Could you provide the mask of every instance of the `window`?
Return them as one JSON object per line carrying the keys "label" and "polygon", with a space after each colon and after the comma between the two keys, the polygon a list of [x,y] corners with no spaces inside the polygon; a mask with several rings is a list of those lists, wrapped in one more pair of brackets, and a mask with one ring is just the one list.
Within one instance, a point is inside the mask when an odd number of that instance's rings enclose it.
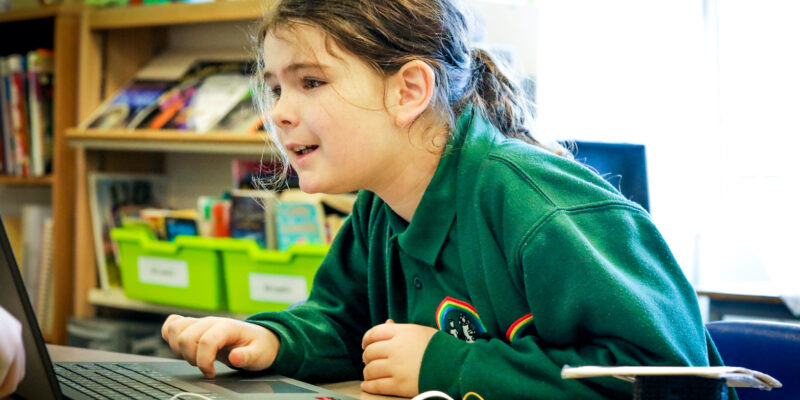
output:
{"label": "window", "polygon": [[540,130],[562,139],[639,143],[647,146],[652,216],[691,281],[697,285],[745,281],[799,281],[800,263],[788,251],[800,244],[800,188],[800,167],[789,156],[799,150],[792,146],[800,140],[800,52],[794,50],[800,37],[800,4],[793,0],[676,0],[670,1],[634,0],[538,0],[537,97]]}

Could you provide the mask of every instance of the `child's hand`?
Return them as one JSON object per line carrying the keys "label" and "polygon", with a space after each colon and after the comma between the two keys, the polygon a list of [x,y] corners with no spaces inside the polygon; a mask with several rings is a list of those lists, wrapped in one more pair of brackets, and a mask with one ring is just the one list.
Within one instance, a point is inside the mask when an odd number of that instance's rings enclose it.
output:
{"label": "child's hand", "polygon": [[212,379],[216,375],[212,362],[216,359],[232,367],[255,371],[267,368],[274,362],[280,347],[280,342],[277,336],[269,330],[257,325],[229,318],[207,317],[199,319],[174,315],[168,317],[162,327],[162,336],[168,343],[173,352],[201,370],[206,378]]}
{"label": "child's hand", "polygon": [[25,373],[25,350],[23,345],[22,332],[22,326],[13,316],[0,306],[0,398],[4,398],[14,392],[23,378]]}
{"label": "child's hand", "polygon": [[393,395],[403,397],[415,397],[418,393],[418,383],[422,359],[426,348],[430,340],[437,330],[433,328],[414,324],[397,324],[387,319],[387,323],[375,326],[366,332],[362,341],[363,359],[366,365],[364,369],[364,380],[361,385],[361,389],[366,392],[384,395]]}

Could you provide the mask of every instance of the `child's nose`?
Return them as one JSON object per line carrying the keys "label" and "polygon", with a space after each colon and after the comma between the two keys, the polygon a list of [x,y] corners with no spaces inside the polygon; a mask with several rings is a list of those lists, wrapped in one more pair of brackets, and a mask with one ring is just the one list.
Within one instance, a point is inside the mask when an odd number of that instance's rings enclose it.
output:
{"label": "child's nose", "polygon": [[296,126],[299,120],[299,118],[294,110],[285,98],[282,98],[275,102],[270,112],[270,118],[276,126],[282,129],[287,129]]}

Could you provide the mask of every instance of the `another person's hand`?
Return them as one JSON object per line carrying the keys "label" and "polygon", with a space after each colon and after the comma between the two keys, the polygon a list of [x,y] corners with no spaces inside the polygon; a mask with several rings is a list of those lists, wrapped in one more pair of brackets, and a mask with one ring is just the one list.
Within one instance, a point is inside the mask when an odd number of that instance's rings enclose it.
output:
{"label": "another person's hand", "polygon": [[391,395],[403,397],[414,397],[419,393],[418,384],[422,360],[426,347],[437,330],[433,328],[414,324],[398,324],[389,319],[386,323],[373,327],[365,333],[362,343],[364,364],[364,380],[361,384],[361,389],[366,392],[384,395]]}
{"label": "another person's hand", "polygon": [[3,398],[13,393],[24,376],[25,370],[25,355],[22,334],[21,324],[10,314],[0,306],[0,398]]}
{"label": "another person's hand", "polygon": [[210,379],[215,377],[214,360],[222,362],[231,367],[254,371],[265,369],[271,365],[277,356],[280,345],[279,338],[271,331],[263,327],[250,323],[228,318],[208,317],[198,319],[176,315],[169,315],[162,327],[162,336],[168,343],[173,352],[201,370],[205,377]]}

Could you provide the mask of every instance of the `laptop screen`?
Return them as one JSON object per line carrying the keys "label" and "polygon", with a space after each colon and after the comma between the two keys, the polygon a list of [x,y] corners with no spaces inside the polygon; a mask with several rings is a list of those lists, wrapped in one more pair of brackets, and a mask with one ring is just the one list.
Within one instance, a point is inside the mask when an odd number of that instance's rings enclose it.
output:
{"label": "laptop screen", "polygon": [[0,263],[0,305],[21,322],[26,357],[25,368],[25,376],[15,392],[15,397],[27,399],[57,399],[61,398],[56,379],[47,354],[44,340],[40,331],[30,302],[26,291],[3,224],[0,218]]}

